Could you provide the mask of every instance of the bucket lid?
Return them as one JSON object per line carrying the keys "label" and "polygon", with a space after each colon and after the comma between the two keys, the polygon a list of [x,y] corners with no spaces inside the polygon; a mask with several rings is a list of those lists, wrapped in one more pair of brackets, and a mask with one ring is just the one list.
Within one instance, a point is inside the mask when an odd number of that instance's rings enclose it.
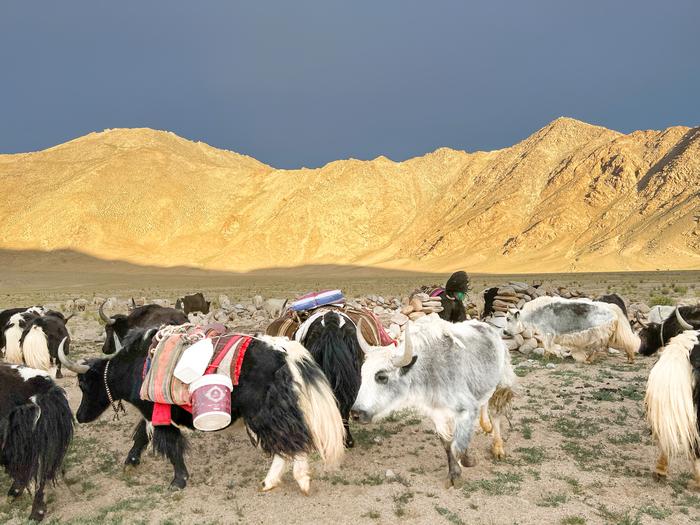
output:
{"label": "bucket lid", "polygon": [[233,387],[230,377],[222,374],[206,374],[196,379],[190,383],[189,388],[190,393],[192,393],[199,388],[204,386],[211,385],[221,385],[226,387],[231,391]]}

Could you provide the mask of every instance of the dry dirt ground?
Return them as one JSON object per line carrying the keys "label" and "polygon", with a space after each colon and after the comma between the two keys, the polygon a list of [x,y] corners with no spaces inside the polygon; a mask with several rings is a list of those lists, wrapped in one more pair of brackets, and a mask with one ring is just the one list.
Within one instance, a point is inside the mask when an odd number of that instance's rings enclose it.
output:
{"label": "dry dirt ground", "polygon": [[[686,489],[691,465],[679,461],[672,463],[670,480],[659,485],[650,475],[656,453],[643,417],[643,399],[646,376],[655,359],[641,357],[631,366],[619,355],[610,355],[590,366],[567,361],[529,360],[518,354],[512,356],[521,387],[509,423],[504,424],[507,458],[497,462],[489,456],[490,437],[478,432],[471,448],[479,463],[463,471],[463,486],[445,489],[447,469],[444,452],[428,421],[412,413],[401,413],[380,424],[353,427],[356,444],[339,470],[325,473],[315,460],[311,496],[302,496],[289,472],[280,488],[264,494],[257,491],[271,461],[252,446],[241,426],[210,434],[187,432],[191,447],[187,460],[191,476],[186,490],[173,492],[168,489],[173,470],[165,460],[146,452],[139,467],[125,471],[122,465],[131,444],[130,435],[138,419],[136,409],[127,406],[127,415],[114,422],[109,411],[94,424],[78,425],[66,464],[65,480],[49,491],[47,523],[320,523],[585,524],[609,523],[613,524],[700,523],[700,494]],[[694,296],[698,272],[673,274],[582,275],[544,278],[593,291],[617,290],[636,299],[647,299],[655,294]],[[196,283],[145,285],[141,277],[132,275],[91,287],[63,284],[45,292],[44,301],[112,294],[127,296],[133,291],[145,291],[151,298],[176,296],[180,289],[197,289]],[[311,283],[324,286],[324,279],[297,282],[282,279],[231,286],[209,283],[208,294],[228,293],[234,301],[262,292],[274,297],[308,289]],[[96,354],[103,341],[97,315],[93,307],[70,322],[77,356]],[[358,293],[405,293],[421,282],[365,278],[341,283]],[[41,292],[31,285],[14,288],[3,287],[0,308],[42,300]],[[22,523],[29,514],[31,499],[25,495],[18,501],[0,503],[0,523]],[[75,410],[81,400],[74,375],[69,372],[59,382],[68,392],[71,405]],[[504,277],[478,277],[477,286],[506,282]],[[0,486],[9,488],[9,478],[2,472]]]}

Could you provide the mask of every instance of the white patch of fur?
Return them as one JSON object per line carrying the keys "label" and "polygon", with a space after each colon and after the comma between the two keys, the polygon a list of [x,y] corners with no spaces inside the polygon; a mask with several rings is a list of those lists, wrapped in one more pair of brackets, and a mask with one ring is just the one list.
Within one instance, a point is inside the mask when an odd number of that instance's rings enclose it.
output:
{"label": "white patch of fur", "polygon": [[26,366],[18,365],[14,365],[10,368],[16,369],[24,381],[31,379],[38,376],[45,377],[50,377],[46,371],[34,369]]}
{"label": "white patch of fur", "polygon": [[309,429],[315,447],[327,467],[332,468],[337,467],[342,460],[345,450],[344,445],[345,431],[335,398],[325,377],[320,377],[318,382],[314,384],[308,384],[304,382],[298,367],[304,360],[316,366],[309,352],[299,343],[295,341],[285,340],[279,341],[280,338],[275,338],[283,347],[287,356],[287,363],[290,369],[298,390],[300,408],[304,416],[306,424]]}
{"label": "white patch of fur", "polygon": [[48,340],[42,329],[39,326],[33,325],[25,337],[22,346],[22,352],[27,365],[33,368],[48,371],[51,365],[50,360],[50,356],[48,348]]}
{"label": "white patch of fur", "polygon": [[9,321],[10,327],[5,331],[6,349],[5,359],[8,363],[17,364],[23,364],[22,351],[20,345],[22,330],[19,325],[22,318],[22,313],[17,313],[12,316]]}
{"label": "white patch of fur", "polygon": [[689,355],[693,348],[698,342],[698,331],[685,331],[669,341],[659,359],[650,372],[645,396],[646,416],[654,437],[661,451],[669,457],[691,457],[693,447],[700,445],[700,438],[698,434],[696,409],[693,399],[693,378]]}

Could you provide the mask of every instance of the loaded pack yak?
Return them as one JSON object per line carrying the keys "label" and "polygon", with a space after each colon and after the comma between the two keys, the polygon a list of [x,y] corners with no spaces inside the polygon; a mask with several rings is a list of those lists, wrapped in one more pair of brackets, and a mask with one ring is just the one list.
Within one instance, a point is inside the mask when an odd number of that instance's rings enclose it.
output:
{"label": "loaded pack yak", "polygon": [[690,459],[693,463],[693,478],[687,487],[700,492],[700,347],[699,332],[695,330],[687,330],[672,336],[667,340],[659,359],[650,372],[645,397],[646,415],[654,439],[660,451],[654,470],[654,477],[658,480],[667,480],[669,461],[674,458]]}
{"label": "loaded pack yak", "polygon": [[640,339],[633,331],[627,318],[618,305],[612,303],[592,301],[588,299],[567,299],[559,297],[542,296],[526,303],[520,311],[508,316],[508,325],[504,333],[520,333],[526,327],[545,337],[545,349],[549,349],[553,344],[557,344],[574,354],[581,352],[586,354],[586,362],[592,362],[597,351],[605,351],[610,347],[625,352],[629,363],[634,362],[634,356],[640,346]]}
{"label": "loaded pack yak", "polygon": [[109,317],[103,312],[104,302],[99,306],[99,314],[105,325],[106,338],[102,350],[106,354],[113,354],[120,349],[129,331],[135,328],[155,328],[165,325],[178,325],[189,322],[187,316],[181,311],[176,309],[153,304],[146,305],[134,308],[128,315],[118,314]]}
{"label": "loaded pack yak", "polygon": [[[344,436],[342,420],[328,382],[307,351],[298,342],[265,336],[251,341],[242,364],[238,385],[234,387],[231,398],[232,422],[242,417],[252,442],[273,457],[272,465],[262,484],[262,490],[267,491],[278,486],[289,462],[293,462],[293,475],[303,493],[308,494],[310,486],[309,454],[315,450],[328,467],[339,465],[344,452],[343,442]],[[59,346],[59,356],[66,367],[77,373],[82,397],[76,416],[78,423],[93,422],[112,405],[125,401],[138,409],[143,418],[134,432],[134,443],[126,458],[125,465],[138,466],[143,451],[151,439],[154,450],[168,459],[175,468],[171,488],[185,488],[189,474],[184,459],[188,444],[178,427],[193,428],[192,413],[173,404],[171,414],[173,424],[151,426],[154,403],[141,399],[140,395],[144,366],[156,329],[134,329],[127,335],[122,349],[107,357],[90,359],[78,363],[70,361]]]}
{"label": "loaded pack yak", "polygon": [[[62,378],[61,366],[57,353],[58,346],[61,341],[69,336],[66,326],[67,321],[73,316],[66,318],[61,312],[47,310],[42,307],[32,307],[24,309],[15,309],[2,312],[2,317],[6,317],[5,312],[12,312],[2,331],[5,350],[5,358],[8,363],[15,364],[25,364],[33,368],[45,371],[49,371],[52,366],[56,366],[55,378]],[[68,342],[65,349],[68,354]]]}
{"label": "loaded pack yak", "polygon": [[640,354],[647,356],[652,355],[662,348],[675,336],[686,330],[700,330],[700,305],[686,306],[675,307],[667,317],[657,322],[646,322],[638,317],[637,319],[642,328],[638,333],[641,341]]}
{"label": "loaded pack yak", "polygon": [[189,295],[177,299],[175,306],[178,310],[184,311],[185,315],[194,312],[200,312],[204,314],[209,314],[211,302],[206,300],[204,295],[200,292]]}
{"label": "loaded pack yak", "polygon": [[39,521],[45,517],[46,511],[44,493],[47,482],[55,483],[62,470],[62,465],[73,434],[73,417],[64,391],[56,385],[46,372],[19,365],[0,364],[0,463],[13,480],[7,496],[18,498],[30,484],[34,483],[34,495],[30,518]]}
{"label": "loaded pack yak", "polygon": [[[455,486],[461,475],[460,463],[467,467],[470,460],[467,455],[476,419],[481,411],[480,423],[485,432],[493,431],[492,454],[499,459],[505,455],[500,430],[500,416],[508,410],[512,401],[515,376],[510,361],[510,354],[498,332],[488,324],[473,320],[454,324],[443,320],[434,314],[408,323],[403,342],[396,346],[372,347],[364,339],[359,328],[357,332],[360,345],[367,355],[361,370],[361,386],[352,411],[353,418],[363,423],[379,420],[392,412],[405,408],[414,408],[432,419],[447,455],[449,472],[448,486]],[[495,418],[489,419],[489,408],[493,409]]]}
{"label": "loaded pack yak", "polygon": [[310,319],[308,326],[305,322],[295,333],[295,339],[302,343],[309,351],[328,379],[338,403],[346,433],[345,446],[354,447],[354,441],[350,432],[348,421],[350,412],[360,387],[360,370],[363,356],[358,340],[355,324],[348,315],[335,311],[328,311]]}

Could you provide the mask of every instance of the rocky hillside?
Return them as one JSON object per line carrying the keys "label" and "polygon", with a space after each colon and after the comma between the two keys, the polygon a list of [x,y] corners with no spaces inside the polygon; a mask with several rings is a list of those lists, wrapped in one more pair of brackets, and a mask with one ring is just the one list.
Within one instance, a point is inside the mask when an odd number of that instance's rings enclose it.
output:
{"label": "rocky hillside", "polygon": [[254,159],[180,138],[172,133],[143,129],[117,129],[91,134],[40,152],[0,156],[0,175],[6,196],[0,203],[0,249],[77,250],[96,257],[159,266],[183,265],[237,271],[259,268],[313,264],[351,264],[446,272],[458,267],[482,272],[515,272],[596,271],[700,268],[700,128],[673,127],[662,131],[638,131],[627,135],[567,118],[559,118],[516,145],[498,151],[469,153],[445,148],[399,163],[383,157],[369,161],[339,160],[317,169],[277,170]]}

